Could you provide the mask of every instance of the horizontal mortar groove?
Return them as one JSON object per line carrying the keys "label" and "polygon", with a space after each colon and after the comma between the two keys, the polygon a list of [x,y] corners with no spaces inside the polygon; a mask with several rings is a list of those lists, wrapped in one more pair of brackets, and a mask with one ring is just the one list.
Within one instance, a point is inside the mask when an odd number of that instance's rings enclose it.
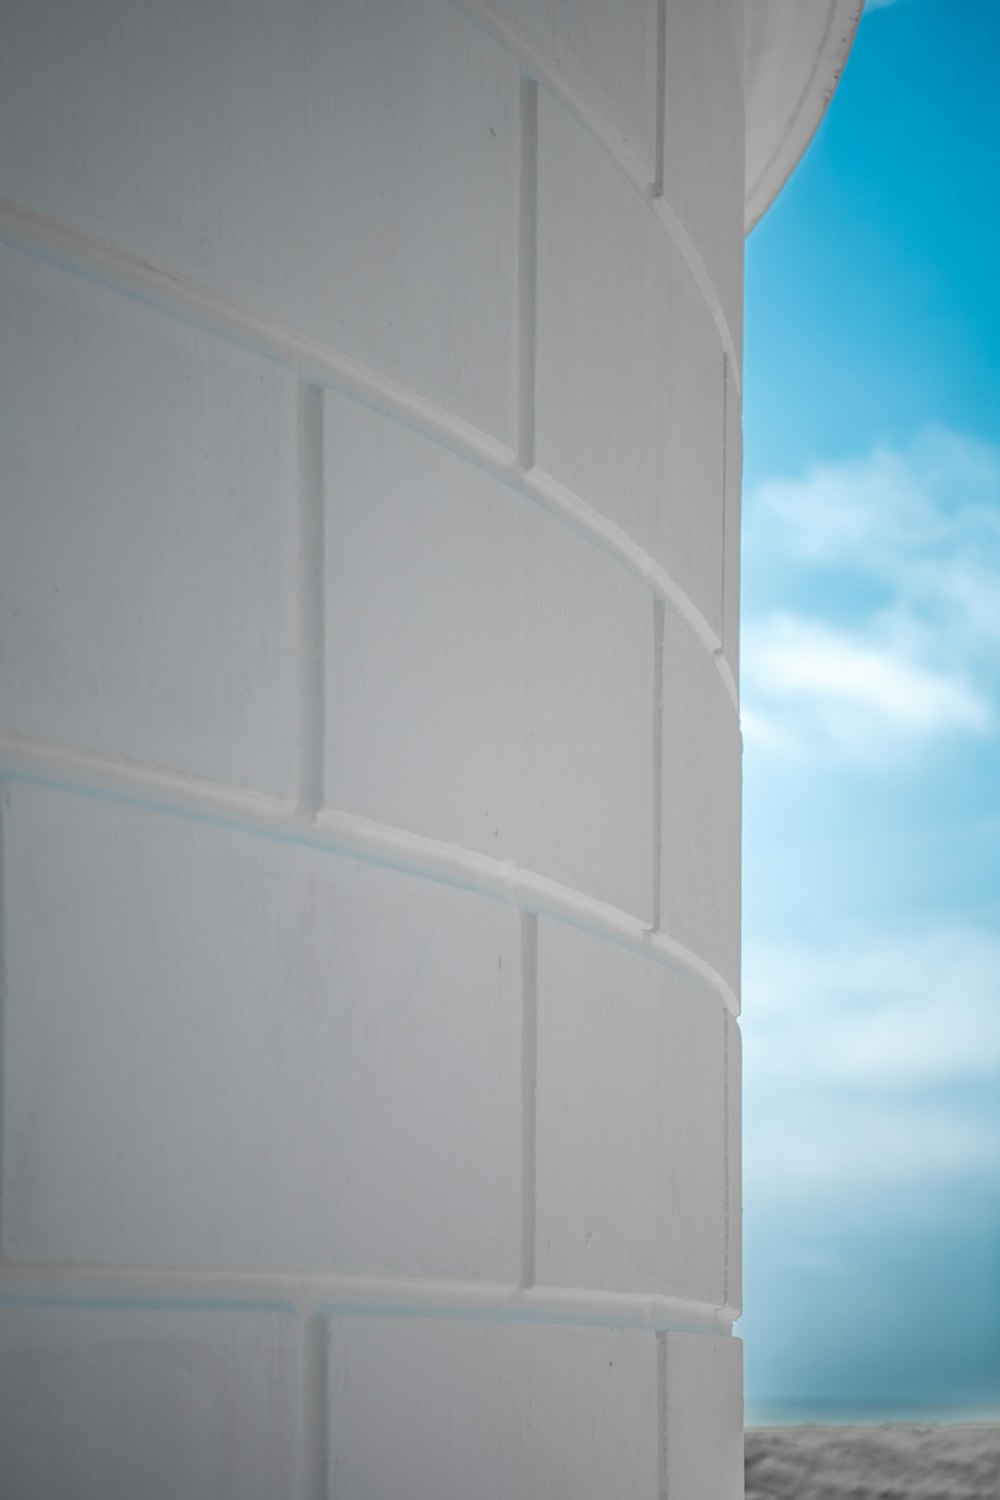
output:
{"label": "horizontal mortar groove", "polygon": [[0,776],[197,820],[254,835],[308,846],[386,866],[503,901],[519,909],[559,920],[637,951],[686,976],[738,1015],[738,999],[729,984],[708,962],[669,934],[652,930],[638,916],[509,861],[377,822],[356,814],[324,807],[315,817],[305,817],[295,803],[244,789],[13,734],[0,734]]}
{"label": "horizontal mortar groove", "polygon": [[56,1265],[0,1261],[0,1306],[27,1305],[174,1308],[212,1308],[222,1310],[408,1317],[462,1317],[659,1330],[684,1329],[717,1333],[728,1331],[737,1315],[735,1309],[694,1298],[544,1286],[525,1288],[506,1283],[377,1277],[310,1271],[251,1272],[232,1269],[157,1267],[96,1264]]}
{"label": "horizontal mortar groove", "polygon": [[594,106],[581,95],[563,69],[545,57],[542,51],[513,22],[498,14],[488,0],[454,0],[458,7],[481,25],[511,56],[526,76],[536,81],[563,104],[593,140],[603,149],[626,179],[653,211],[692,278],[719,334],[724,350],[732,362],[737,391],[741,389],[740,363],[724,309],[704,260],[676,212],[662,194],[662,188],[624,136],[612,126]]}
{"label": "horizontal mortar groove", "polygon": [[34,211],[0,199],[0,242],[120,293],[291,368],[305,384],[338,390],[455,454],[544,509],[622,565],[671,608],[695,636],[720,673],[735,712],[738,706],[733,675],[724,659],[719,635],[671,574],[620,527],[570,489],[538,468],[523,469],[515,451],[483,430],[352,357],[195,283]]}

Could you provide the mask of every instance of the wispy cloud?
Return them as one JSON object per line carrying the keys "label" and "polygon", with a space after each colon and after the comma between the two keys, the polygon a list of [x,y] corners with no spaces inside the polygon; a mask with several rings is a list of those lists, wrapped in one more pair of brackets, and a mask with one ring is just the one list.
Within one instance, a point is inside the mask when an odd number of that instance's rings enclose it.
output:
{"label": "wispy cloud", "polygon": [[912,1109],[875,1107],[870,1101],[836,1100],[821,1095],[792,1117],[783,1111],[747,1124],[747,1139],[753,1147],[745,1153],[744,1192],[756,1206],[796,1203],[807,1213],[810,1200],[836,1193],[856,1198],[876,1192],[908,1194],[919,1184],[927,1194],[950,1182],[975,1180],[994,1181],[1000,1170],[1000,1149],[994,1128],[968,1114],[958,1115],[937,1102]]}
{"label": "wispy cloud", "polygon": [[[974,682],[964,663],[936,665],[907,621],[876,620],[867,632],[846,630],[805,617],[781,613],[747,628],[745,650],[750,663],[748,697],[767,706],[757,710],[766,736],[768,723],[785,709],[793,717],[796,736],[785,741],[790,746],[821,740],[847,751],[867,751],[888,732],[920,737],[964,730],[982,732],[992,728],[993,715],[989,698]],[[752,710],[749,716],[749,738],[761,739]]]}
{"label": "wispy cloud", "polygon": [[991,732],[997,725],[1000,631],[1000,448],[933,428],[904,451],[877,450],[862,460],[816,467],[797,480],[770,480],[747,497],[746,567],[783,572],[796,597],[811,594],[810,604],[748,613],[743,633],[745,728],[748,742],[773,751],[816,753],[825,747],[878,761],[918,742],[945,735]]}
{"label": "wispy cloud", "polygon": [[756,1022],[761,1067],[788,1074],[807,1066],[813,1078],[831,1078],[857,1085],[872,1083],[880,1091],[986,1076],[1000,1070],[1000,937],[964,928],[944,928],[929,932],[850,941],[837,948],[756,947],[747,953],[746,1005]]}
{"label": "wispy cloud", "polygon": [[748,1082],[748,1183],[753,1192],[769,1197],[793,1197],[836,1181],[853,1183],[909,1181],[1000,1169],[1000,1104],[993,1109],[983,1102],[1000,1093],[1000,938],[973,929],[945,928],[936,931],[880,937],[820,951],[789,946],[751,949],[746,955],[746,1067]]}

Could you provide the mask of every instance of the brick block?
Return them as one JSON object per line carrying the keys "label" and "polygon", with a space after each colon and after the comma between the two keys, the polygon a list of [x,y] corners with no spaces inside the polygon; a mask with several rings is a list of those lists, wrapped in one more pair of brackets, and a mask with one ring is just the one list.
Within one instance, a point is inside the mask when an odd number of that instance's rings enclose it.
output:
{"label": "brick block", "polygon": [[632,911],[647,912],[651,887],[652,602],[645,588],[610,558],[536,505],[457,457],[355,404],[331,395],[327,409],[328,723],[327,796],[332,803],[376,819],[517,862]]}
{"label": "brick block", "polygon": [[520,1032],[517,914],[500,903],[334,855],[132,808],[13,784],[5,829],[8,934],[3,1249],[14,1260],[198,1265],[508,1279],[519,1266]]}
{"label": "brick block", "polygon": [[168,268],[357,357],[506,439],[513,435],[519,71],[506,52],[450,0],[345,0],[318,6],[307,0],[178,0],[167,9],[151,0],[91,0],[85,8],[51,0],[19,0],[3,9],[0,135],[6,142],[0,194]]}
{"label": "brick block", "polygon": [[295,1494],[296,1322],[290,1315],[265,1312],[62,1306],[0,1307],[0,1491],[7,1500],[137,1500],[236,1500],[267,1500]]}
{"label": "brick block", "polygon": [[669,609],[665,613],[663,733],[661,926],[714,966],[738,993],[740,978],[740,836],[741,744],[737,714],[710,655]]}
{"label": "brick block", "polygon": [[712,995],[655,962],[565,925],[544,921],[539,924],[537,1112],[536,1272],[539,1283],[692,1297],[722,1303],[725,1206],[723,1007]]}
{"label": "brick block", "polygon": [[662,1493],[666,1500],[744,1500],[743,1455],[742,1342],[736,1338],[699,1333],[666,1333],[661,1344],[661,1378],[665,1431],[665,1455]]}
{"label": "brick block", "polygon": [[652,1500],[656,1494],[657,1400],[655,1335],[631,1330],[422,1317],[333,1318],[330,1331],[331,1494],[385,1500],[577,1500]]}
{"label": "brick block", "polygon": [[1,728],[282,794],[291,792],[295,768],[296,614],[294,595],[294,383],[280,367],[151,309],[11,250],[0,249],[0,291],[5,329],[5,356],[0,381],[0,442],[4,452],[5,501],[0,518],[0,719]]}
{"label": "brick block", "polygon": [[719,631],[722,510],[723,352],[717,329],[690,274],[646,201],[583,128],[544,91],[539,97],[539,167],[537,333],[537,463],[619,525],[668,570]]}

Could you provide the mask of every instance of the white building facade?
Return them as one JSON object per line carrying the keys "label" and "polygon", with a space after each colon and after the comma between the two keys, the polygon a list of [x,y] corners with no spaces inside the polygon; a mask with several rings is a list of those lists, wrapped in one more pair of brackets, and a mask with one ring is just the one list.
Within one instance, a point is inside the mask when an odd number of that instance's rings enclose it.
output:
{"label": "white building facade", "polygon": [[742,1493],[740,1312],[738,623],[742,240],[808,141],[848,50],[857,4],[727,0],[9,0],[0,17],[0,453],[0,806],[3,1072],[0,1106],[0,1494],[10,1497],[404,1500],[727,1500]]}

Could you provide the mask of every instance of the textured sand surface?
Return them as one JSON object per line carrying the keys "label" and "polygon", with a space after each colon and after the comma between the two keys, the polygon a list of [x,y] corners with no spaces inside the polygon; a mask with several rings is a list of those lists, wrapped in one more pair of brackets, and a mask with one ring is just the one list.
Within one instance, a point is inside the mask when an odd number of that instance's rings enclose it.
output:
{"label": "textured sand surface", "polygon": [[878,1427],[800,1427],[747,1430],[745,1442],[746,1468],[746,1500],[1000,1500],[1000,1425],[980,1426],[898,1424]]}

